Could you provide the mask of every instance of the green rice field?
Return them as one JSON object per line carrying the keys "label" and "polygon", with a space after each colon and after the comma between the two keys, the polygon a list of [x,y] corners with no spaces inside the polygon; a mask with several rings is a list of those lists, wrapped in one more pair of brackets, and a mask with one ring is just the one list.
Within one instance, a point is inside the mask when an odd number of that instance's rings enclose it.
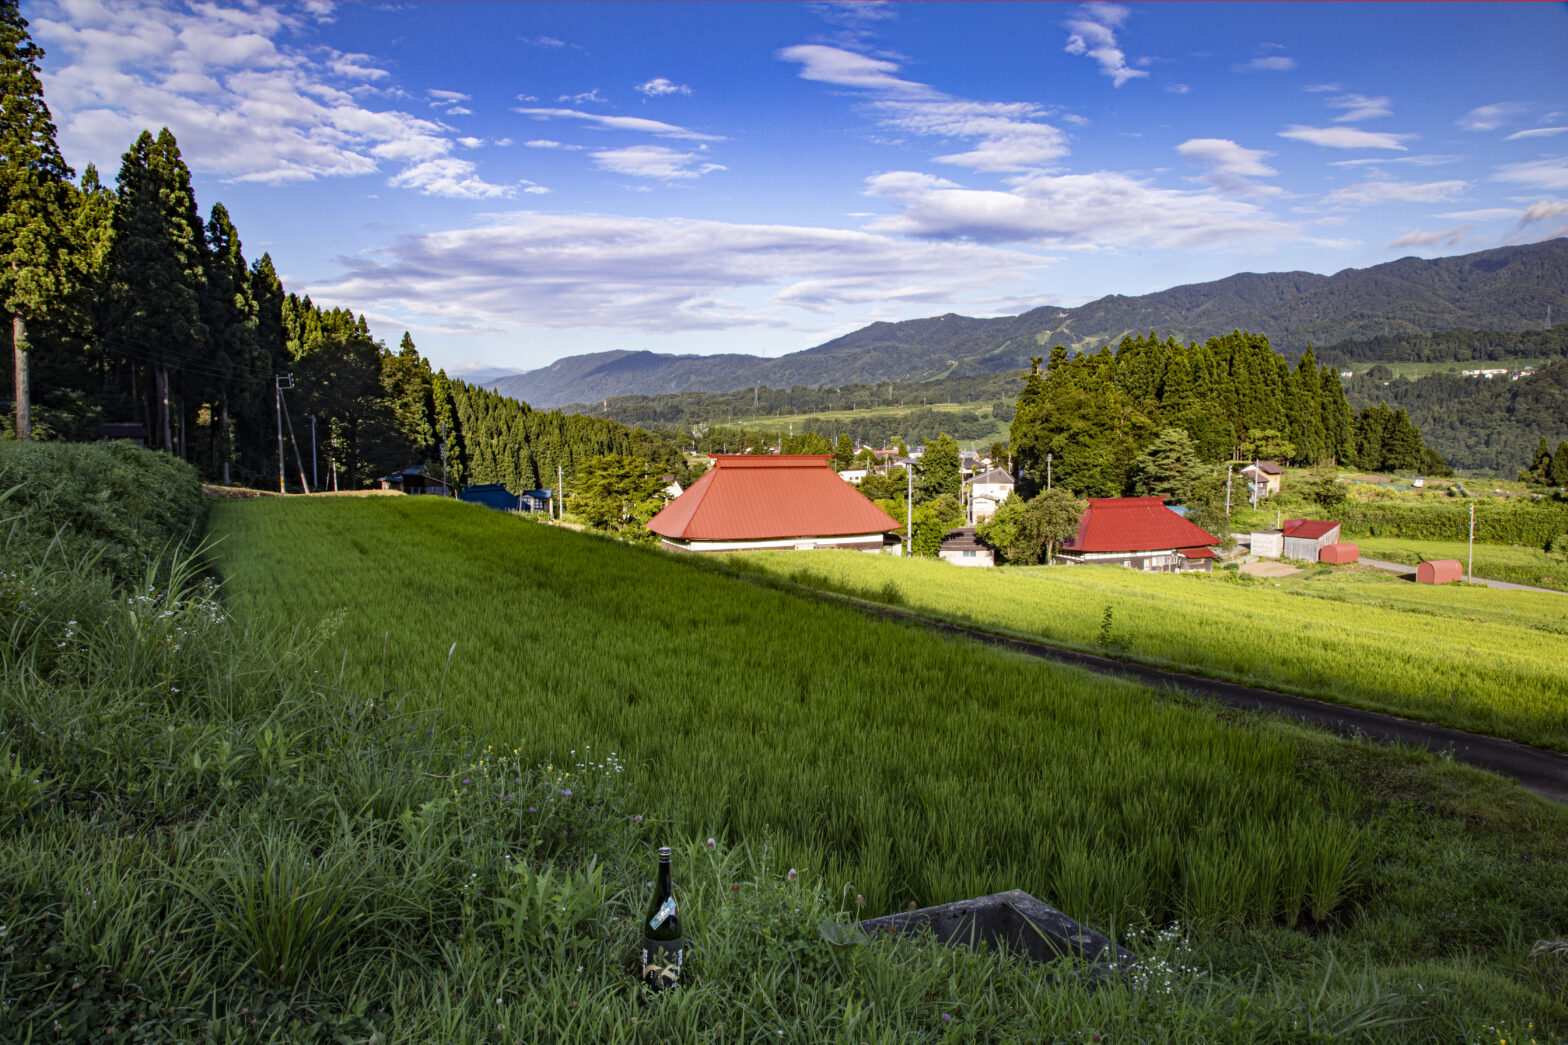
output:
{"label": "green rice field", "polygon": [[825,552],[804,556],[761,552],[736,561],[774,576],[1000,632],[1382,711],[1568,751],[1568,597],[1553,593],[1502,591],[1470,586],[1420,586],[1365,567],[1316,566],[1290,578],[1254,582],[1230,573],[1161,575],[1097,566],[961,569],[941,562]]}
{"label": "green rice field", "polygon": [[1169,920],[1217,924],[1323,921],[1353,899],[1377,846],[1353,790],[1303,761],[1298,740],[1275,723],[1225,724],[1155,691],[952,639],[738,577],[694,560],[614,543],[435,498],[233,500],[213,504],[211,524],[229,597],[243,614],[333,627],[319,654],[319,669],[344,686],[432,704],[523,759],[566,765],[616,753],[650,816],[666,816],[694,830],[738,837],[776,835],[793,863],[864,897],[868,913],[1022,887],[1074,914],[1118,925]]}

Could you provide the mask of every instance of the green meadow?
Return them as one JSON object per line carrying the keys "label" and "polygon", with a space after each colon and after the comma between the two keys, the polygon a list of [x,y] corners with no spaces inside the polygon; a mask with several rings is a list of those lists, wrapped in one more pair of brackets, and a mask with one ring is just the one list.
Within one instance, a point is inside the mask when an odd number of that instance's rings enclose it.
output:
{"label": "green meadow", "polygon": [[[1475,576],[1568,592],[1568,549],[1549,553],[1539,548],[1477,542],[1473,547]],[[1473,548],[1464,541],[1434,541],[1406,538],[1360,537],[1354,539],[1364,556],[1411,565],[1438,559],[1455,559],[1468,567]]]}
{"label": "green meadow", "polygon": [[771,553],[749,555],[738,564],[782,579],[1004,633],[1415,718],[1564,751],[1568,743],[1568,597],[1555,593],[1500,591],[1477,586],[1419,586],[1370,568],[1313,566],[1291,577],[1257,581],[1231,573],[1163,575],[1096,566],[960,569],[938,561],[821,553],[806,557]]}

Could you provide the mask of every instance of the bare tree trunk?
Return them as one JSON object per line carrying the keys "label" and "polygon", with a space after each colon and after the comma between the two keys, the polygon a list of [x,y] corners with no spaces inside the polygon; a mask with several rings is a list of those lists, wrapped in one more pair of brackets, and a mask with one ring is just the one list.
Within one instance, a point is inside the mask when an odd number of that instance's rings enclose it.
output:
{"label": "bare tree trunk", "polygon": [[224,399],[221,412],[221,426],[219,438],[219,445],[221,453],[221,467],[222,483],[226,486],[230,485],[230,459],[232,455],[232,438],[226,398]]}
{"label": "bare tree trunk", "polygon": [[15,369],[15,424],[17,439],[26,441],[31,438],[31,422],[27,346],[25,321],[20,314],[12,314],[12,333]]}
{"label": "bare tree trunk", "polygon": [[169,404],[169,380],[167,367],[159,363],[155,368],[155,383],[158,408],[158,421],[159,429],[158,438],[166,452],[171,454],[174,452],[170,427]]}

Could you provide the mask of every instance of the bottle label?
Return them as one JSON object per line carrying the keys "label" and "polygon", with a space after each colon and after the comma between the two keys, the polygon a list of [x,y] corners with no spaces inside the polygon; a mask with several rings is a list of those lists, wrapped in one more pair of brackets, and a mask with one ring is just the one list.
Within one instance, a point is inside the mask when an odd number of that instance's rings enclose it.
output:
{"label": "bottle label", "polygon": [[684,940],[662,941],[644,940],[641,949],[641,979],[656,991],[675,986],[679,981],[682,971],[684,948]]}
{"label": "bottle label", "polygon": [[658,910],[650,920],[648,924],[650,929],[657,929],[669,918],[677,914],[674,896],[666,898]]}

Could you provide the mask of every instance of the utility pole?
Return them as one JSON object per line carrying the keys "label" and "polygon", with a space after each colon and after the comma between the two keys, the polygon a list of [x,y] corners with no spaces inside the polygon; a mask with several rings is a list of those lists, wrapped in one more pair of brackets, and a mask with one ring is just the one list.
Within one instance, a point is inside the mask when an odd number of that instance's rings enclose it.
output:
{"label": "utility pole", "polygon": [[1467,580],[1472,582],[1474,581],[1473,570],[1473,550],[1475,519],[1475,505],[1473,501],[1469,504],[1469,533],[1468,544],[1469,548],[1468,561]]}
{"label": "utility pole", "polygon": [[1232,469],[1234,462],[1228,460],[1227,465],[1226,498],[1226,512],[1228,518],[1231,513]]}
{"label": "utility pole", "polygon": [[906,476],[908,489],[906,507],[906,533],[908,548],[906,555],[912,559],[913,551],[913,531],[912,496],[912,484],[913,468],[912,464],[906,464]]}
{"label": "utility pole", "polygon": [[1050,492],[1052,485],[1052,470],[1053,454],[1049,451],[1047,455],[1048,475],[1048,484],[1047,488]]}
{"label": "utility pole", "polygon": [[312,486],[320,490],[318,462],[316,425],[317,415],[310,414],[312,443]]}
{"label": "utility pole", "polygon": [[558,464],[558,480],[555,499],[557,503],[556,506],[556,516],[558,522],[564,520],[564,485],[563,470],[562,466]]}
{"label": "utility pole", "polygon": [[447,440],[448,424],[443,420],[440,424],[441,436],[441,446],[442,476],[443,486],[446,487],[448,478],[447,471]]}
{"label": "utility pole", "polygon": [[287,388],[292,388],[292,375],[275,375],[274,379],[275,389],[275,407],[277,422],[278,457],[279,463],[279,493],[286,493],[285,463],[283,433],[282,410],[282,402],[281,391]]}

